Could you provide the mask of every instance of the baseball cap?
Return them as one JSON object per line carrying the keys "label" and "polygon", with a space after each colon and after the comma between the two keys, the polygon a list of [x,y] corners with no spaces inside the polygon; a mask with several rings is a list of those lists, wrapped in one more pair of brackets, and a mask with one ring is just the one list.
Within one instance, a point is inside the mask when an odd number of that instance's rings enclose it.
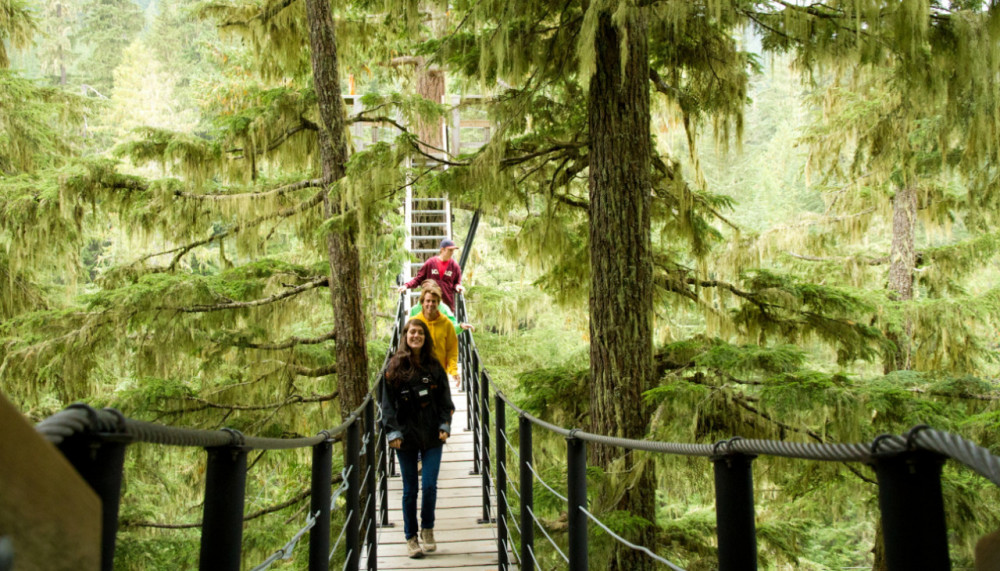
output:
{"label": "baseball cap", "polygon": [[457,247],[454,241],[450,239],[445,239],[443,240],[442,240],[439,247],[440,249],[449,248],[457,248]]}

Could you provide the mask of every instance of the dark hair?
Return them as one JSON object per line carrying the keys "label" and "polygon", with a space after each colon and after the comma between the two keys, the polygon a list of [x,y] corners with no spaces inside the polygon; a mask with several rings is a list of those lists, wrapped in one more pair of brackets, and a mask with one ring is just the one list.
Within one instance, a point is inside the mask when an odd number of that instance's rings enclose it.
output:
{"label": "dark hair", "polygon": [[[421,319],[412,318],[404,326],[401,333],[399,345],[396,351],[390,359],[385,376],[388,383],[393,386],[399,386],[407,380],[414,370],[422,370],[428,368],[435,359],[433,352],[433,343],[429,329]],[[415,363],[413,357],[413,351],[409,346],[406,339],[407,333],[413,326],[418,326],[424,331],[424,342]]]}

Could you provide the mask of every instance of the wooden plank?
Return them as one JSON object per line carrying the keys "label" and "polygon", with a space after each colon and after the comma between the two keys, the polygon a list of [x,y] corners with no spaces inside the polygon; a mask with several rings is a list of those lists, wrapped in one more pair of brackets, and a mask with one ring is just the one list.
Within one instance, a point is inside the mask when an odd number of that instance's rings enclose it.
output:
{"label": "wooden plank", "polygon": [[[436,540],[440,543],[454,543],[468,541],[493,541],[495,546],[495,537],[496,531],[495,526],[489,525],[483,525],[473,528],[466,527],[458,529],[446,530],[435,528]],[[397,532],[383,532],[378,538],[380,549],[384,545],[405,543],[405,538],[401,529]]]}
{"label": "wooden plank", "polygon": [[41,437],[14,406],[0,392],[0,476],[0,536],[11,536],[15,552],[14,570],[29,571],[96,570],[100,568],[101,506],[99,498],[55,447]]}
{"label": "wooden plank", "polygon": [[412,559],[408,557],[384,557],[379,554],[377,561],[379,570],[402,569],[431,569],[462,568],[470,566],[492,566],[494,570],[499,562],[496,553],[459,554],[439,553],[435,552],[420,559]]}
{"label": "wooden plank", "polygon": [[[442,518],[440,513],[436,512],[435,527],[435,532],[439,531],[474,530],[479,528],[488,529],[496,524],[481,524],[477,523],[477,518],[481,517],[481,512],[471,516],[451,518]],[[403,524],[400,510],[395,510],[395,514],[390,510],[389,521],[395,526],[390,528],[380,528],[381,533],[398,534],[403,535]]]}
{"label": "wooden plank", "polygon": [[[435,552],[426,555],[429,557],[452,556],[470,554],[497,554],[497,542],[490,540],[473,540],[457,542],[444,542],[436,536],[438,548]],[[379,544],[379,558],[408,557],[407,544],[403,543],[385,544]],[[440,535],[435,532],[435,536]]]}
{"label": "wooden plank", "polygon": [[[437,508],[435,515],[436,520],[451,519],[463,519],[474,521],[482,516],[482,508],[480,504],[478,507],[465,506],[463,507],[450,507],[445,509]],[[402,521],[402,513],[401,509],[394,509],[390,506],[389,514],[390,521]],[[491,513],[495,513],[494,509]]]}

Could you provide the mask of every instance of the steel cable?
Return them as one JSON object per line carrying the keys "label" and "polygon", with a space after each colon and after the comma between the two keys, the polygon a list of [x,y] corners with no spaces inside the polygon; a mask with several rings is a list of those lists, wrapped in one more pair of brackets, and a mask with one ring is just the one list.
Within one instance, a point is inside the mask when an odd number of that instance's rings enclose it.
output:
{"label": "steel cable", "polygon": [[538,529],[543,533],[550,543],[564,560],[568,565],[569,561],[567,556],[561,551],[549,534],[545,531],[544,527],[539,520],[531,508],[528,508],[528,510],[531,515],[534,522],[538,524]]}
{"label": "steel cable", "polygon": [[657,555],[647,548],[643,546],[639,546],[628,541],[611,530],[602,522],[582,506],[578,506],[581,511],[606,532],[621,543],[634,550],[640,551],[645,553],[655,560],[665,564],[675,571],[686,571],[671,562]]}
{"label": "steel cable", "polygon": [[538,475],[533,466],[532,463],[526,463],[529,469],[538,481],[552,493],[565,502],[569,502],[568,498],[564,496],[556,491],[551,487]]}
{"label": "steel cable", "polygon": [[[348,523],[353,515],[353,510],[348,513],[345,519],[344,525],[341,526],[341,530],[336,541],[331,549],[328,561],[333,559],[332,558],[340,544],[343,539]],[[349,560],[349,554],[348,557]]]}
{"label": "steel cable", "polygon": [[270,567],[273,563],[280,559],[286,560],[291,558],[294,549],[300,539],[311,529],[315,526],[319,513],[318,511],[314,514],[309,514],[306,525],[297,532],[288,543],[273,554],[269,558],[259,565],[250,571],[264,571]]}

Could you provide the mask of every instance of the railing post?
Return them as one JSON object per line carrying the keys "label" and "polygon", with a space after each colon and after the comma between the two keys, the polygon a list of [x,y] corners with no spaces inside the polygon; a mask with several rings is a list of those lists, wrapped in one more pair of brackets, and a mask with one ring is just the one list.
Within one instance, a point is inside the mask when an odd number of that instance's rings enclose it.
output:
{"label": "railing post", "polygon": [[480,406],[479,391],[477,359],[477,355],[473,354],[470,369],[469,391],[467,393],[469,400],[469,427],[473,432],[473,469],[469,475],[479,475],[481,471],[480,441],[482,437],[480,418]]}
{"label": "railing post", "polygon": [[349,571],[358,571],[360,558],[360,522],[361,518],[360,507],[360,459],[360,429],[357,416],[353,416],[347,430],[347,439],[345,455],[345,462],[349,464],[347,496],[346,505],[348,516],[344,524],[347,528],[345,534],[346,564],[345,568]]}
{"label": "railing post", "polygon": [[497,447],[496,454],[497,526],[498,569],[506,569],[508,565],[507,540],[507,500],[506,495],[507,489],[506,449],[504,442],[506,435],[506,412],[505,403],[498,393],[495,397]]}
{"label": "railing post", "polygon": [[[490,514],[490,486],[489,471],[490,467],[489,426],[489,374],[485,371],[479,372],[477,367],[478,376],[481,380],[481,385],[479,391],[480,400],[479,413],[480,423],[479,421],[480,444],[482,449],[480,457],[480,469],[482,480],[483,515],[478,523],[490,523],[494,521]],[[478,366],[478,361],[475,366]]]}
{"label": "railing post", "polygon": [[6,536],[0,536],[0,571],[12,571],[14,567],[15,552],[12,540]]}
{"label": "railing post", "polygon": [[329,438],[329,434],[324,431],[328,438],[312,447],[312,467],[311,484],[310,515],[315,515],[316,519],[314,526],[310,531],[309,548],[309,571],[329,571],[330,533],[331,523],[330,519],[332,488],[332,442]]}
{"label": "railing post", "polygon": [[[380,429],[378,439],[378,453],[381,460],[377,460],[380,479],[379,480],[380,508],[380,521],[379,526],[384,527],[390,527],[394,524],[389,523],[388,510],[388,496],[389,458],[390,450],[387,445],[384,429]],[[385,388],[385,380],[384,376],[379,379],[377,392],[380,404],[382,401],[382,395]]]}
{"label": "railing post", "polygon": [[890,571],[919,569],[929,571],[947,570],[951,569],[940,479],[944,457],[932,452],[921,450],[911,450],[902,453],[876,457],[874,463],[879,486],[879,503],[887,566]]}
{"label": "railing post", "polygon": [[[239,571],[241,564],[241,550],[245,488],[247,465],[247,448],[241,445],[206,448],[208,455],[199,565],[200,571]],[[243,436],[232,430],[241,441]]]}
{"label": "railing post", "polygon": [[366,447],[366,481],[365,485],[366,493],[366,505],[364,522],[366,535],[366,542],[368,546],[367,557],[367,571],[375,571],[377,567],[377,540],[375,527],[376,511],[376,494],[375,490],[376,484],[376,457],[375,404],[373,398],[369,398],[368,402],[365,408],[365,426],[368,437],[368,443]]}
{"label": "railing post", "polygon": [[568,504],[569,566],[570,571],[584,571],[588,569],[588,524],[587,517],[580,508],[587,506],[586,453],[586,446],[584,441],[570,434],[566,437],[567,443]]}
{"label": "railing post", "polygon": [[533,555],[534,541],[534,520],[532,516],[533,506],[533,475],[529,469],[532,462],[532,424],[529,419],[522,414],[519,418],[519,455],[520,463],[519,467],[520,487],[520,524],[521,534],[520,567],[521,571],[534,571],[534,559]]}
{"label": "railing post", "polygon": [[716,502],[719,571],[757,570],[757,556],[752,471],[752,462],[755,456],[736,453],[713,456]]}
{"label": "railing post", "polygon": [[79,433],[66,439],[59,445],[59,449],[80,475],[100,498],[102,507],[101,564],[101,571],[112,571],[115,551],[125,450],[130,437],[123,434],[107,433],[98,434],[88,433]]}

